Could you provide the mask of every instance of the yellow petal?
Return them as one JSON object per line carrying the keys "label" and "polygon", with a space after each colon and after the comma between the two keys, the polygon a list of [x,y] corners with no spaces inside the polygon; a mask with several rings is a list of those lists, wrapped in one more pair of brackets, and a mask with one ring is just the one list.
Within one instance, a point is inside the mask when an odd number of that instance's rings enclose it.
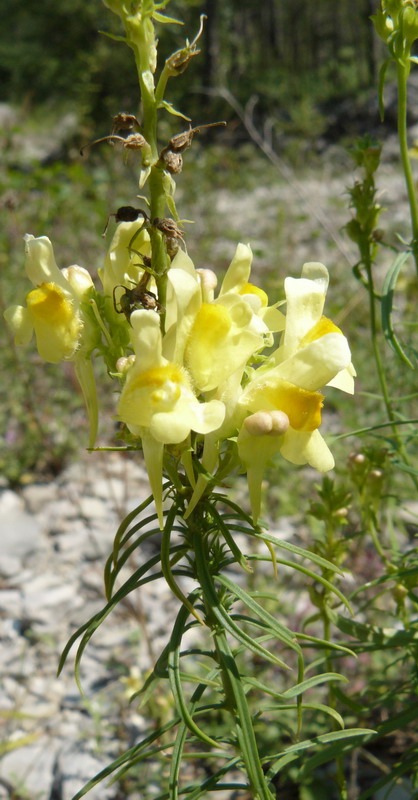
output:
{"label": "yellow petal", "polygon": [[144,458],[149,480],[152,494],[154,498],[160,529],[164,528],[162,493],[162,479],[163,459],[164,445],[158,442],[148,433],[144,432],[142,438],[142,443]]}
{"label": "yellow petal", "polygon": [[266,385],[260,389],[256,401],[257,407],[281,411],[285,413],[289,419],[291,427],[296,430],[313,431],[321,425],[321,412],[324,398],[323,394],[307,391],[285,381],[279,381],[274,385]]}
{"label": "yellow petal", "polygon": [[338,333],[342,334],[342,332],[331,320],[324,316],[321,316],[320,320],[307,332],[300,342],[300,346],[303,346],[329,333]]}
{"label": "yellow petal", "polygon": [[328,384],[339,372],[350,364],[351,358],[350,350],[346,338],[340,334],[334,333],[329,333],[300,349],[266,374],[286,380],[297,385],[309,391],[315,391]]}
{"label": "yellow petal", "polygon": [[33,330],[33,320],[27,308],[20,305],[12,305],[5,310],[4,315],[6,322],[14,336],[14,341],[17,346],[22,346],[28,344],[32,338]]}
{"label": "yellow petal", "polygon": [[82,326],[80,316],[75,312],[73,303],[69,295],[63,292],[61,288],[54,283],[42,284],[42,285],[28,294],[26,299],[28,310],[32,318],[39,353],[44,360],[53,363],[57,363],[62,360],[71,358],[77,348]]}
{"label": "yellow petal", "polygon": [[247,473],[247,477],[253,520],[255,525],[260,515],[261,501],[261,493],[263,476],[268,463],[276,454],[280,452],[280,448],[283,437],[274,437],[268,435],[262,436],[252,436],[243,425],[237,440],[238,453]]}
{"label": "yellow petal", "polygon": [[250,246],[242,243],[239,243],[231,263],[226,273],[220,289],[219,296],[229,292],[234,292],[239,293],[241,287],[248,282],[251,270],[252,258],[252,252]]}
{"label": "yellow petal", "polygon": [[332,455],[322,436],[318,430],[311,432],[305,432],[289,429],[283,438],[280,451],[282,456],[291,462],[298,465],[302,465],[307,463],[314,468],[321,472],[326,472],[333,468],[335,463]]}
{"label": "yellow petal", "polygon": [[24,238],[25,242],[25,270],[28,277],[34,286],[44,283],[53,282],[62,288],[66,288],[66,282],[57,265],[55,259],[52,244],[48,237],[42,236],[36,238],[30,234],[26,234]]}
{"label": "yellow petal", "polygon": [[239,293],[240,295],[244,295],[248,294],[257,296],[261,302],[261,307],[267,307],[268,303],[268,297],[265,291],[259,287],[253,284],[247,282],[240,288]]}
{"label": "yellow petal", "polygon": [[69,296],[65,294],[60,287],[53,283],[45,283],[40,286],[29,293],[26,298],[27,306],[34,318],[44,322],[48,322],[52,325],[68,325],[74,315],[73,304]]}

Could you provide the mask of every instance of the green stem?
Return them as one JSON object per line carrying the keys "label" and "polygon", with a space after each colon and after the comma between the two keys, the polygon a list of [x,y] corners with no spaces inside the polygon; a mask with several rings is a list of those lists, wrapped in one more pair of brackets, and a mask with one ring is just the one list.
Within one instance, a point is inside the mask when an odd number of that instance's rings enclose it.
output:
{"label": "green stem", "polygon": [[[125,21],[125,28],[129,43],[134,53],[141,95],[143,114],[143,134],[149,146],[151,169],[149,177],[150,215],[151,220],[157,218],[164,218],[167,204],[163,170],[158,166],[159,153],[157,135],[157,114],[159,102],[155,96],[154,79],[151,69],[153,58],[153,49],[156,43],[152,21],[148,15],[139,21],[131,22],[129,16]],[[152,253],[152,267],[156,277],[158,300],[162,308],[160,316],[162,333],[165,329],[165,314],[167,283],[167,273],[170,263],[163,235],[155,227],[150,225],[150,234]]]}
{"label": "green stem", "polygon": [[417,274],[418,276],[418,206],[408,149],[407,130],[407,81],[409,73],[409,66],[402,61],[396,60],[398,104],[397,120],[400,154],[406,185],[410,210],[412,233],[413,238],[412,243],[412,250],[414,257]]}
{"label": "green stem", "polygon": [[[405,464],[409,465],[409,459],[405,447],[399,434],[396,419],[388,389],[384,368],[379,348],[378,339],[376,308],[376,297],[374,285],[372,266],[369,250],[364,254],[363,261],[366,269],[368,285],[370,324],[372,347],[382,394],[388,418],[392,425],[393,434],[396,441],[398,450],[404,460]],[[418,489],[418,480],[412,472],[410,475],[416,489]]]}
{"label": "green stem", "polygon": [[[347,800],[347,785],[345,777],[343,760],[342,756],[338,755],[335,758],[336,776],[336,780],[339,788],[341,800]],[[326,590],[323,595],[323,601],[321,613],[323,624],[323,639],[328,642],[331,638],[331,624],[327,608],[329,600],[329,594]],[[337,710],[337,705],[334,688],[334,684],[331,680],[328,685],[328,704],[332,709]],[[326,671],[330,673],[333,672],[333,663],[332,652],[330,649],[326,651],[325,665],[326,663]],[[337,729],[335,722],[334,729]]]}
{"label": "green stem", "polygon": [[[259,756],[251,715],[248,705],[246,695],[235,659],[229,645],[225,630],[219,620],[219,616],[214,613],[221,603],[208,567],[209,561],[209,555],[201,524],[197,526],[196,533],[193,537],[197,576],[203,591],[203,598],[206,610],[206,622],[210,629],[215,643],[218,662],[220,667],[225,697],[225,706],[232,716],[236,728],[238,745],[250,784],[254,800],[273,800],[273,796],[266,781]],[[193,516],[189,523],[192,528]]]}

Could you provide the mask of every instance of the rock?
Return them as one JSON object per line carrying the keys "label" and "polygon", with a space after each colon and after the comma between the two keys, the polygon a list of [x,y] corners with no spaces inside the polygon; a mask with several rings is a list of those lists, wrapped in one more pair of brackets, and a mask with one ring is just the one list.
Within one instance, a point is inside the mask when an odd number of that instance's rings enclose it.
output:
{"label": "rock", "polygon": [[25,511],[23,502],[19,495],[9,489],[1,493],[0,498],[0,534],[2,553],[8,556],[23,558],[38,548],[41,544],[40,533],[40,526],[35,516]]}
{"label": "rock", "polygon": [[19,558],[15,556],[4,553],[0,553],[0,576],[4,578],[10,578],[18,574],[21,568],[21,562]]}
{"label": "rock", "polygon": [[53,783],[54,767],[60,743],[52,741],[48,738],[34,734],[36,741],[29,745],[19,746],[19,741],[25,742],[26,733],[21,735],[17,734],[12,741],[16,744],[16,748],[3,756],[0,762],[0,777],[7,780],[13,787],[15,796],[20,795],[36,797],[49,797]]}
{"label": "rock", "polygon": [[[75,793],[81,789],[84,785],[88,781],[109,764],[109,759],[105,757],[98,758],[87,752],[83,752],[75,746],[73,746],[61,752],[58,761],[57,770],[60,777],[60,786],[61,792],[60,797],[64,800],[71,800]],[[106,781],[100,783],[89,792],[89,800],[107,800],[116,797],[118,793],[116,786],[110,787],[106,785]]]}

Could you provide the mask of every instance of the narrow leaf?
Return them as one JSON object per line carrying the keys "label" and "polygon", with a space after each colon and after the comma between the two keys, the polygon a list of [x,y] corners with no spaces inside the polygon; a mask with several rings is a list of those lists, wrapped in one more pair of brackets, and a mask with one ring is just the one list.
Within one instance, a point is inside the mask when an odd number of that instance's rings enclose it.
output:
{"label": "narrow leaf", "polygon": [[181,25],[185,24],[183,22],[172,17],[167,16],[155,10],[154,11],[152,15],[152,16],[155,21],[164,24],[170,23],[175,24]]}
{"label": "narrow leaf", "polygon": [[187,116],[181,112],[175,109],[172,104],[167,101],[163,100],[162,100],[158,107],[163,107],[166,111],[172,115],[179,117],[187,121],[187,122],[191,122],[191,119]]}
{"label": "narrow leaf", "polygon": [[390,346],[411,369],[415,368],[403,349],[394,331],[392,317],[393,295],[400,270],[411,254],[409,250],[398,255],[387,273],[383,286],[381,302],[381,315],[383,332],[386,339]]}

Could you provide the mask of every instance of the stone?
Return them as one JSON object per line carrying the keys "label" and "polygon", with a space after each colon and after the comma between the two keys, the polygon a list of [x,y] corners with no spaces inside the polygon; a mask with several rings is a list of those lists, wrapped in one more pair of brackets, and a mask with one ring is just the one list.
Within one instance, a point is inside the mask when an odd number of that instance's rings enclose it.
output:
{"label": "stone", "polygon": [[[13,787],[15,796],[19,795],[33,797],[43,800],[49,800],[53,779],[54,767],[60,742],[44,736],[38,736],[34,734],[37,741],[29,745],[18,746],[19,736],[13,737],[17,747],[3,756],[0,762],[0,777],[7,780]],[[22,743],[28,734],[21,732]]]}
{"label": "stone", "polygon": [[4,578],[10,578],[18,574],[21,569],[21,560],[17,556],[9,555],[5,553],[0,553],[0,576]]}
{"label": "stone", "polygon": [[39,547],[41,543],[39,522],[34,515],[27,513],[24,509],[24,505],[22,500],[17,493],[7,489],[0,494],[0,537],[2,553],[10,557],[24,558],[30,553]]}
{"label": "stone", "polygon": [[[61,796],[62,800],[72,800],[73,796],[91,779],[101,770],[108,766],[110,759],[106,757],[99,758],[94,756],[87,752],[81,752],[74,745],[60,753],[58,761],[58,769],[60,774],[61,792]],[[102,781],[90,791],[88,797],[92,800],[108,800],[117,796],[117,786],[110,787],[106,785],[108,781]]]}

